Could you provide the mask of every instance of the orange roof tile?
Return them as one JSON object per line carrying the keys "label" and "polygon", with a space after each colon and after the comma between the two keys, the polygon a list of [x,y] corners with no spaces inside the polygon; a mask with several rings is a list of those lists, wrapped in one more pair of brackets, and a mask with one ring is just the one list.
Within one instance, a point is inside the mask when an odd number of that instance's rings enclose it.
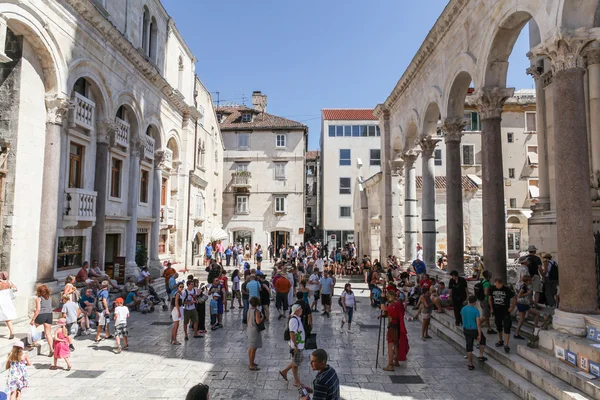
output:
{"label": "orange roof tile", "polygon": [[374,109],[322,109],[323,119],[328,120],[373,120],[377,121],[379,119],[373,115]]}

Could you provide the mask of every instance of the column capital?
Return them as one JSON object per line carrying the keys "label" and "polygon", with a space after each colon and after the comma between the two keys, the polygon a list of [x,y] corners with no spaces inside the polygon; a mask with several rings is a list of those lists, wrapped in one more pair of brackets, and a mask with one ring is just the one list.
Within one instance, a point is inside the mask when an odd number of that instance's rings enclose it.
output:
{"label": "column capital", "polygon": [[594,40],[589,31],[583,30],[568,32],[560,32],[552,38],[533,49],[532,54],[536,56],[546,56],[549,61],[554,74],[568,69],[585,68],[585,60],[583,56],[583,50],[588,44]]}
{"label": "column capital", "polygon": [[102,143],[110,145],[114,138],[118,129],[117,125],[114,121],[104,120],[102,121],[97,121],[96,124],[97,129],[96,132],[96,139],[97,143]]}
{"label": "column capital", "polygon": [[532,77],[536,82],[542,79],[543,74],[544,76],[544,72],[543,68],[537,65],[533,65],[526,69],[526,73],[527,75],[531,75]]}
{"label": "column capital", "polygon": [[595,47],[588,49],[585,53],[588,67],[589,66],[597,64],[600,64],[600,48],[596,47]]}
{"label": "column capital", "polygon": [[483,88],[477,91],[476,98],[476,105],[482,120],[494,118],[501,118],[502,108],[507,99],[511,97],[514,93],[514,88],[503,88],[495,87],[493,88]]}
{"label": "column capital", "polygon": [[401,154],[397,153],[395,158],[394,159],[391,163],[391,169],[392,175],[400,175],[400,177],[403,173],[404,167],[404,161]]}
{"label": "column capital", "polygon": [[432,136],[432,135],[428,135],[424,137],[419,141],[419,144],[421,148],[423,156],[428,158],[432,156],[437,145],[443,139],[435,137]]}
{"label": "column capital", "polygon": [[154,152],[154,169],[158,170],[163,168],[165,156],[165,151],[163,150],[158,150]]}
{"label": "column capital", "polygon": [[144,153],[145,145],[144,146],[144,142],[141,138],[137,137],[139,138],[133,138],[130,142],[131,156],[140,158]]}
{"label": "column capital", "polygon": [[413,168],[416,161],[418,157],[420,152],[416,150],[410,150],[408,151],[403,153],[402,155],[402,159],[404,162],[407,169]]}
{"label": "column capital", "polygon": [[46,122],[50,124],[62,125],[70,107],[70,101],[66,98],[59,96],[47,96],[45,100],[47,112],[46,117]]}
{"label": "column capital", "polygon": [[441,128],[444,134],[445,142],[460,142],[463,135],[464,128],[466,127],[466,121],[462,118],[456,117],[454,118],[449,118],[445,119],[443,124]]}

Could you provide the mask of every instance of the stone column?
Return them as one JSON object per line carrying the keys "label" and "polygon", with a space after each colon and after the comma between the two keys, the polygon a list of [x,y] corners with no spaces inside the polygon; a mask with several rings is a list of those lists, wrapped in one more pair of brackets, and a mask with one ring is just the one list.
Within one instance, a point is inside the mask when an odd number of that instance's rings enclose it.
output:
{"label": "stone column", "polygon": [[137,211],[139,202],[140,180],[140,161],[144,153],[144,144],[140,138],[135,138],[130,141],[130,163],[128,201],[128,215],[131,219],[127,222],[126,229],[126,277],[139,274],[139,269],[135,261],[136,249],[137,221]]}
{"label": "stone column", "polygon": [[442,128],[444,133],[446,146],[446,185],[447,230],[447,247],[448,265],[450,270],[455,270],[462,274],[464,273],[464,242],[463,219],[462,180],[461,155],[461,150],[460,143],[466,123],[463,118],[449,118],[444,121]]}
{"label": "stone column", "polygon": [[47,115],[42,190],[42,196],[38,253],[37,280],[41,282],[47,282],[54,279],[54,267],[57,249],[57,231],[60,221],[58,214],[59,201],[64,201],[64,194],[59,193],[61,158],[61,134],[63,125],[70,103],[66,98],[58,97],[46,98]]}
{"label": "stone column", "polygon": [[159,243],[160,225],[161,194],[162,180],[162,168],[164,157],[164,151],[155,151],[154,156],[154,172],[152,198],[152,213],[154,220],[151,228],[149,256],[150,259],[149,264],[150,273],[156,277],[161,275],[162,271],[162,266],[159,258],[158,247]]}
{"label": "stone column", "polygon": [[108,172],[110,163],[109,150],[109,145],[110,139],[116,131],[117,127],[112,122],[101,122],[96,125],[98,130],[96,133],[97,138],[94,189],[97,193],[96,206],[96,222],[92,230],[92,259],[97,260],[100,268],[104,269],[105,263],[105,254],[106,240],[105,223],[108,181]]}
{"label": "stone column", "polygon": [[406,181],[405,204],[405,262],[412,263],[416,258],[416,249],[418,229],[417,199],[416,182],[416,174],[415,163],[418,157],[419,153],[418,151],[410,150],[408,152],[404,153],[402,157],[404,161]]}
{"label": "stone column", "polygon": [[584,103],[584,61],[580,51],[592,40],[587,37],[570,37],[560,36],[542,45],[537,51],[542,55],[546,55],[551,63],[553,74],[553,108],[558,111],[554,114],[556,174],[556,209],[558,252],[561,261],[560,278],[561,297],[560,310],[556,310],[553,320],[554,329],[578,335],[586,335],[583,314],[595,314],[597,310],[597,295],[591,202],[587,194],[589,189],[590,179],[586,117]]}
{"label": "stone column", "polygon": [[381,136],[382,146],[382,160],[381,167],[383,178],[382,183],[384,190],[382,191],[383,197],[381,200],[382,209],[381,210],[380,236],[380,256],[383,260],[392,252],[393,246],[392,232],[394,223],[392,206],[393,202],[392,198],[393,194],[391,168],[391,152],[390,115],[388,110],[383,110],[380,117],[382,132]]}
{"label": "stone column", "polygon": [[486,269],[490,270],[494,278],[501,278],[505,283],[507,275],[505,214],[504,193],[504,175],[502,155],[502,138],[501,131],[502,109],[504,102],[513,95],[515,89],[501,88],[484,88],[478,92],[477,105],[480,115],[482,134],[482,173],[483,191],[482,195],[483,229],[483,247]]}
{"label": "stone column", "polygon": [[590,120],[590,134],[591,142],[590,144],[592,157],[591,161],[592,183],[595,188],[600,188],[600,48],[592,48],[586,52],[588,66],[587,70],[589,86],[589,104],[590,110],[589,114]]}
{"label": "stone column", "polygon": [[404,193],[403,189],[404,185],[404,161],[400,158],[392,160],[392,174],[391,178],[392,190],[392,202],[391,207],[392,225],[391,229],[392,245],[391,254],[397,256],[402,262],[404,257],[404,251],[403,214],[404,216],[402,198]]}
{"label": "stone column", "polygon": [[436,207],[435,179],[434,170],[435,165],[434,152],[437,145],[441,140],[440,138],[433,138],[430,134],[419,142],[422,150],[422,169],[423,173],[422,204],[422,220],[423,249],[424,261],[428,268],[436,268],[436,254],[437,244],[436,240],[437,232],[437,223],[435,207]]}
{"label": "stone column", "polygon": [[544,73],[543,67],[535,65],[527,69],[527,74],[531,75],[535,80],[536,92],[536,121],[538,152],[538,163],[539,195],[538,202],[534,210],[546,211],[550,209],[550,189],[549,176],[548,153],[546,126],[546,101],[544,81],[542,77]]}

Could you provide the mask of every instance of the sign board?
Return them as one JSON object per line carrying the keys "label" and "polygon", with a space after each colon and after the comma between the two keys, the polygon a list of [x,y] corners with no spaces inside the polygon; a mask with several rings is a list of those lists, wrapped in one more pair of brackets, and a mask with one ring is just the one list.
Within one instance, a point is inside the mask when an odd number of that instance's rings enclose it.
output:
{"label": "sign board", "polygon": [[331,234],[330,237],[331,240],[336,240],[336,235],[335,234]]}
{"label": "sign board", "polygon": [[354,234],[348,234],[347,238],[348,242],[354,242]]}

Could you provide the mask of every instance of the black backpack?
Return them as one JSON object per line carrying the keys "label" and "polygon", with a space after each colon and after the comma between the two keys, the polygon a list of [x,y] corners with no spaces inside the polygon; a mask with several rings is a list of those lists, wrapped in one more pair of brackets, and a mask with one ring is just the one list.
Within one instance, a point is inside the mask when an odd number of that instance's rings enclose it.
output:
{"label": "black backpack", "polygon": [[105,310],[104,305],[102,300],[104,298],[100,296],[100,292],[104,291],[102,290],[101,290],[96,297],[95,302],[95,311],[98,312],[102,312]]}
{"label": "black backpack", "polygon": [[483,287],[483,283],[485,279],[483,279],[474,285],[474,294],[477,298],[478,300],[483,301],[485,298],[485,291]]}
{"label": "black backpack", "polygon": [[[284,332],[284,339],[285,341],[289,341],[291,340],[289,326],[289,318],[288,321],[287,326]],[[293,316],[290,318],[298,318],[297,316]],[[299,320],[300,322],[302,321],[300,320]]]}

